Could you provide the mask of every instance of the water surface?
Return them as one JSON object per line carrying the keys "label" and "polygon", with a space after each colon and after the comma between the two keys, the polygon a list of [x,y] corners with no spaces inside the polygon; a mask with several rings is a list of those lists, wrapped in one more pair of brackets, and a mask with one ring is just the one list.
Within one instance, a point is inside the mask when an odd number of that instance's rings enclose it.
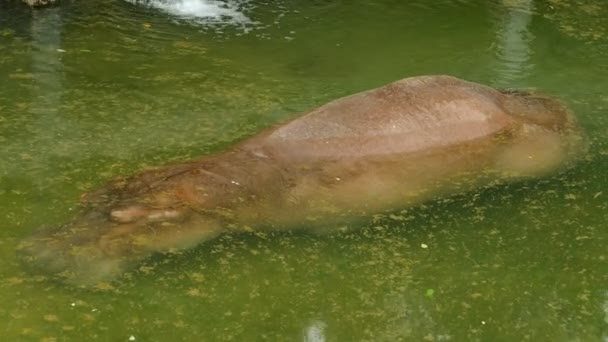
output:
{"label": "water surface", "polygon": [[[601,1],[552,0],[338,1],[263,0],[207,2],[193,0],[132,2],[92,1],[65,2],[62,7],[35,12],[0,2],[0,209],[0,315],[2,340],[68,340],[157,341],[170,340],[437,341],[608,341],[608,177],[608,5]],[[268,126],[340,96],[381,85],[406,76],[447,73],[497,87],[533,87],[559,97],[573,109],[589,137],[589,150],[574,167],[540,179],[505,185],[429,202],[419,207],[371,216],[354,231],[324,235],[297,233],[225,235],[194,250],[155,260],[117,282],[79,290],[24,271],[15,256],[16,243],[41,225],[57,225],[73,216],[79,195],[115,177],[130,174],[143,167],[181,161],[221,149]]]}

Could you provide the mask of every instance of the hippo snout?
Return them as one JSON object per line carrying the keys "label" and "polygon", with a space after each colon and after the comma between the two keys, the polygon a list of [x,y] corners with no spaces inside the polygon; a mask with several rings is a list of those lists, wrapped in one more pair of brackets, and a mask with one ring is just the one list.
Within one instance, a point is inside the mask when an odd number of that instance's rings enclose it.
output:
{"label": "hippo snout", "polygon": [[55,229],[42,229],[37,233],[21,241],[17,248],[17,256],[25,267],[36,273],[45,275],[51,278],[56,278],[64,282],[82,285],[90,285],[111,279],[124,272],[127,268],[128,263],[126,259],[116,256],[109,255],[99,248],[92,237],[80,236],[74,238],[74,233],[79,228],[63,226]]}
{"label": "hippo snout", "polygon": [[189,248],[220,233],[219,224],[214,220],[203,220],[198,216],[183,209],[179,210],[170,208],[152,210],[126,206],[121,206],[116,209],[91,210],[76,218],[72,222],[51,229],[43,228],[21,241],[17,248],[17,254],[26,267],[33,271],[71,284],[89,286],[102,282],[111,281],[152,255],[157,253],[161,254],[184,248]]}

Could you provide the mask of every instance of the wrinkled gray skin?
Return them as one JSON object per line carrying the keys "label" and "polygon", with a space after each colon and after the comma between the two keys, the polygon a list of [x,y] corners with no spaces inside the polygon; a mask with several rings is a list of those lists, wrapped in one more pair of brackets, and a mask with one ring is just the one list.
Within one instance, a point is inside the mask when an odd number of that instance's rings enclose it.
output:
{"label": "wrinkled gray skin", "polygon": [[146,171],[126,179],[120,179],[95,192],[83,196],[82,213],[71,222],[54,229],[39,231],[19,244],[19,252],[26,264],[74,284],[87,285],[112,279],[134,267],[153,254],[190,248],[228,231],[279,230],[300,227],[320,229],[342,225],[353,219],[384,211],[404,208],[441,195],[448,195],[504,180],[540,176],[563,165],[581,148],[579,131],[571,114],[556,100],[524,92],[501,92],[488,87],[447,76],[424,76],[408,78],[377,88],[333,101],[284,124],[268,129],[226,151],[189,162]]}

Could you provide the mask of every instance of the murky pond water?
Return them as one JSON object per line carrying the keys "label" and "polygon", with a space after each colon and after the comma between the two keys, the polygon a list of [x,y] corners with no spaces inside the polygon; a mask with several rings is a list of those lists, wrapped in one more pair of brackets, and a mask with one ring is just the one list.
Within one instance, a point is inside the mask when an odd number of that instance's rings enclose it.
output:
{"label": "murky pond water", "polygon": [[[152,341],[175,340],[364,341],[433,340],[476,341],[608,341],[608,5],[604,1],[550,0],[340,1],[254,0],[226,3],[196,0],[140,2],[96,1],[65,2],[62,7],[35,12],[4,2],[0,5],[0,171],[0,340],[54,340]],[[589,150],[574,167],[546,177],[431,201],[417,207],[373,215],[356,230],[324,235],[303,232],[225,235],[188,252],[159,258],[115,282],[88,289],[72,287],[26,272],[15,256],[17,242],[41,225],[57,225],[74,215],[79,194],[147,166],[185,160],[219,150],[265,127],[335,98],[412,75],[446,73],[498,87],[534,87],[563,99],[576,113],[589,138]]]}

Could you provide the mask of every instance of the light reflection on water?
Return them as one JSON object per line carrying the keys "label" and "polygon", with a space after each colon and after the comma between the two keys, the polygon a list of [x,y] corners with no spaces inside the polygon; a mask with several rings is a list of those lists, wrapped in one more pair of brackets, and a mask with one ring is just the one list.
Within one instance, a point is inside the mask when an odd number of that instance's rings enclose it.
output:
{"label": "light reflection on water", "polygon": [[529,29],[532,20],[534,9],[534,0],[524,0],[514,2],[504,1],[497,5],[496,14],[500,16],[496,21],[497,33],[495,51],[496,57],[498,64],[496,68],[497,75],[496,86],[513,86],[519,83],[517,81],[524,79],[531,74],[534,64],[530,59],[534,42],[534,35]]}
{"label": "light reflection on water", "polygon": [[[0,231],[0,274],[0,318],[7,325],[0,334],[3,340],[89,337],[99,339],[176,340],[350,340],[391,341],[402,340],[606,340],[608,333],[606,306],[608,205],[604,170],[608,167],[606,74],[608,46],[593,34],[606,30],[599,22],[603,3],[578,11],[556,11],[539,2],[524,0],[492,2],[471,1],[342,3],[338,2],[283,2],[280,7],[259,2],[239,12],[260,26],[246,35],[242,29],[175,23],[175,16],[125,3],[73,3],[58,10],[0,12],[0,74],[8,75],[0,95],[0,215],[5,218]],[[126,175],[146,165],[158,165],[215,151],[280,120],[339,96],[419,73],[448,73],[497,86],[533,86],[563,98],[577,113],[591,140],[590,153],[574,168],[542,180],[520,183],[440,200],[400,212],[374,216],[358,231],[318,236],[304,233],[227,235],[194,251],[152,261],[138,272],[94,290],[76,290],[24,272],[13,256],[17,241],[41,224],[56,224],[70,217],[79,194],[119,175]]]}
{"label": "light reflection on water", "polygon": [[321,321],[313,321],[310,325],[306,327],[305,331],[305,335],[303,341],[306,342],[325,342],[326,340],[324,331],[326,328],[326,324]]}
{"label": "light reflection on water", "polygon": [[197,0],[125,0],[135,5],[148,6],[152,8],[156,8],[164,11],[172,15],[188,19],[198,19],[196,22],[207,25],[220,23],[242,25],[251,23],[251,21],[242,11],[243,3],[232,1]]}

